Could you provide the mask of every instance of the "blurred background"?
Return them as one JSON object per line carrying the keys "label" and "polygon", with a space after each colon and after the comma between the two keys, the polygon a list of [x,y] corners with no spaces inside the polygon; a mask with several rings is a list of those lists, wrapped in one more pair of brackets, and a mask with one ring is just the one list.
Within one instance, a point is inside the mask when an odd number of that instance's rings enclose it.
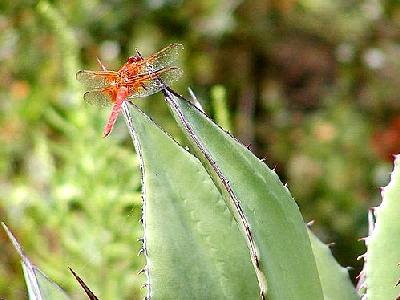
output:
{"label": "blurred background", "polygon": [[[186,75],[173,87],[182,94],[188,95],[187,86],[191,87],[208,114],[214,117],[221,115],[220,100],[225,100],[228,108],[223,124],[259,157],[276,170],[297,201],[306,221],[315,220],[314,230],[325,243],[336,242],[332,249],[340,264],[354,268],[350,271],[353,281],[363,264],[355,258],[365,251],[363,243],[356,240],[367,234],[367,209],[380,203],[380,187],[387,184],[394,154],[400,152],[400,1],[251,0],[194,1],[172,0],[125,1],[17,1],[0,2],[0,220],[7,223],[34,262],[76,299],[84,299],[83,293],[67,270],[68,265],[78,272],[101,299],[142,299],[143,291],[139,288],[145,279],[136,273],[144,264],[143,258],[136,256],[142,231],[139,221],[141,208],[139,167],[127,132],[121,119],[109,138],[102,140],[101,135],[108,111],[86,105],[82,101],[82,90],[75,80],[75,73],[81,68],[97,70],[97,56],[111,69],[117,69],[138,47],[146,56],[175,41],[186,46],[181,64]],[[27,299],[19,260],[4,233],[0,231],[0,299]],[[168,131],[179,137],[179,132],[159,94],[136,102]]]}

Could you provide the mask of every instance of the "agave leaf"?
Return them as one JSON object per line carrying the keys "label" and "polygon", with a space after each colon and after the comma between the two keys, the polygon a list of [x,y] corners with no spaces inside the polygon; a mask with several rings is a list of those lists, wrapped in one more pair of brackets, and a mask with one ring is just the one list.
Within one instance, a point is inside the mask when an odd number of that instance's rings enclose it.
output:
{"label": "agave leaf", "polygon": [[220,190],[239,225],[246,239],[255,271],[259,282],[260,292],[265,294],[266,285],[268,287],[267,294],[269,300],[278,299],[323,299],[322,292],[315,261],[303,219],[295,202],[286,187],[282,184],[274,171],[270,169],[244,146],[218,126],[204,114],[182,97],[168,88],[163,92],[175,118],[186,136],[193,151],[197,155]]}
{"label": "agave leaf", "polygon": [[400,268],[399,264],[400,260],[400,191],[400,156],[396,155],[394,163],[394,169],[391,175],[390,183],[386,187],[382,189],[382,204],[374,210],[376,221],[371,234],[366,241],[367,247],[365,271],[365,283],[367,299],[379,300],[390,299],[398,299],[400,292],[400,286],[396,285],[400,277]]}
{"label": "agave leaf", "polygon": [[135,106],[131,109],[132,119],[129,114],[129,108],[124,103],[123,111],[138,154],[140,158],[143,177],[142,195],[143,199],[143,214],[144,236],[143,243],[147,264],[144,270],[147,276],[147,297],[154,299],[258,299],[257,280],[247,254],[246,244],[239,230],[216,187],[199,161],[175,142]]}
{"label": "agave leaf", "polygon": [[324,298],[324,300],[334,300],[338,299],[345,300],[353,300],[360,299],[349,277],[347,269],[340,266],[332,255],[332,254],[328,246],[320,241],[309,229],[308,232],[312,248],[316,260],[319,276],[321,282]]}
{"label": "agave leaf", "polygon": [[30,300],[64,300],[70,299],[60,287],[52,281],[42,272],[34,265],[30,262],[29,258],[25,255],[23,250],[21,246],[8,228],[4,223],[1,223],[8,236],[17,252],[21,258],[21,262],[24,273],[25,280],[27,285],[29,297]]}

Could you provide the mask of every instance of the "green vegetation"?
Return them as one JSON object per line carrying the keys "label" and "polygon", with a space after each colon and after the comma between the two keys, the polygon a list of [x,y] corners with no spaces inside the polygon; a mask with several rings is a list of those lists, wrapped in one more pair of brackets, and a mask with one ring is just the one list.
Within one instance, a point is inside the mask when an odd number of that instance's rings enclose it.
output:
{"label": "green vegetation", "polygon": [[[142,252],[147,260],[143,271],[146,276],[146,299],[283,299],[359,299],[356,290],[351,284],[346,269],[338,265],[327,246],[320,242],[306,227],[290,194],[273,172],[235,139],[216,125],[196,107],[168,88],[162,91],[170,108],[198,159],[182,148],[136,106],[129,112],[129,104],[123,103],[123,113],[139,159],[142,176],[142,222],[144,230]],[[369,212],[369,235],[365,240],[368,247],[364,268],[359,280],[358,289],[360,296],[366,295],[370,299],[383,299],[398,297],[398,268],[396,251],[400,240],[398,236],[397,199],[399,188],[397,156],[390,184],[384,189],[382,205]],[[51,300],[68,297],[36,267],[32,265],[4,223],[4,227],[21,258],[30,299]],[[75,273],[71,270],[91,300],[98,299]]]}
{"label": "green vegetation", "polygon": [[[342,265],[354,267],[352,278],[360,271],[362,262],[355,263],[355,258],[365,251],[363,244],[356,240],[367,233],[367,208],[379,204],[379,187],[387,183],[393,154],[400,151],[399,103],[400,87],[397,82],[400,77],[396,36],[400,26],[397,1],[335,2],[317,1],[274,1],[267,5],[265,1],[218,1],[196,2],[184,1],[102,2],[90,1],[54,2],[40,1],[36,3],[21,0],[0,3],[0,219],[10,226],[36,264],[71,295],[82,294],[66,267],[72,266],[102,299],[143,297],[140,287],[143,279],[135,274],[145,263],[143,257],[135,257],[141,245],[135,240],[144,234],[138,221],[141,212],[139,163],[132,151],[128,134],[119,121],[110,138],[101,140],[101,133],[108,111],[84,105],[74,74],[80,68],[97,69],[96,56],[100,56],[110,69],[116,69],[137,47],[146,55],[174,41],[184,43],[186,51],[183,61],[185,75],[175,89],[184,94],[189,83],[205,110],[212,113],[222,127],[230,130],[259,157],[265,157],[268,165],[275,168],[283,182],[287,182],[306,221],[316,219],[315,232],[326,242],[336,241],[335,256]],[[19,300],[26,294],[17,258],[5,235],[0,234],[0,281],[0,297]],[[138,102],[142,108],[179,141],[184,139],[159,94]],[[97,274],[105,274],[106,282]]]}

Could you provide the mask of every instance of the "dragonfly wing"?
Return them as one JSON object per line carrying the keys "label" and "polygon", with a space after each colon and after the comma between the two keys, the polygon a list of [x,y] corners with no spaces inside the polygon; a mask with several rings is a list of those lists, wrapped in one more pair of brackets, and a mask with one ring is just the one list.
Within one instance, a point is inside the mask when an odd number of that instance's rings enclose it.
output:
{"label": "dragonfly wing", "polygon": [[84,94],[84,99],[86,103],[99,106],[101,107],[105,107],[113,103],[112,93],[106,90],[91,90],[93,91],[89,91]]}
{"label": "dragonfly wing", "polygon": [[97,89],[109,87],[112,83],[116,81],[118,77],[118,73],[113,71],[96,71],[80,70],[76,75],[76,79],[82,83],[87,89]]}
{"label": "dragonfly wing", "polygon": [[177,67],[168,67],[170,68],[165,68],[158,71],[147,74],[139,75],[136,80],[134,80],[130,86],[131,88],[131,92],[128,99],[139,97],[146,97],[155,93],[159,92],[164,86],[164,85],[168,85],[177,80],[183,73],[181,69]]}
{"label": "dragonfly wing", "polygon": [[175,43],[168,46],[156,53],[147,57],[143,61],[136,63],[139,71],[138,73],[142,73],[146,72],[156,71],[170,66],[177,61],[184,49],[182,44]]}

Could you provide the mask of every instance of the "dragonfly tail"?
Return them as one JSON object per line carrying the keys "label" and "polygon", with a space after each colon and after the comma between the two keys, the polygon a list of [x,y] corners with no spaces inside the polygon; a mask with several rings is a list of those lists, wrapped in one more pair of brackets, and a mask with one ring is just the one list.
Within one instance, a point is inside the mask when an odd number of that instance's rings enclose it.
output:
{"label": "dragonfly tail", "polygon": [[128,92],[127,88],[123,87],[119,89],[117,94],[116,101],[113,106],[112,109],[111,113],[105,126],[103,132],[103,138],[106,138],[111,132],[119,114],[121,110],[121,106],[123,102],[127,98]]}

